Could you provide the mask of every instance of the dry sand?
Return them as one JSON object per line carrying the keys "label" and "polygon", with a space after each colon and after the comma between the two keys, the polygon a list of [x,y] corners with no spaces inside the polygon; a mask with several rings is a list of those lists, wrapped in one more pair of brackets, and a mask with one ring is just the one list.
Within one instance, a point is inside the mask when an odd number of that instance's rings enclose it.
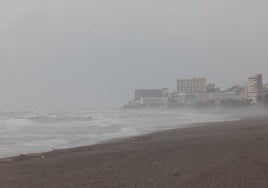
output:
{"label": "dry sand", "polygon": [[258,118],[249,118],[234,122],[211,123],[207,125],[189,128],[172,130],[160,132],[138,137],[120,140],[109,143],[71,149],[65,150],[59,150],[47,153],[23,156],[0,160],[0,188],[7,188],[12,187],[21,188],[48,188],[59,187],[63,188],[98,187],[102,188],[109,187],[164,187],[177,187],[188,188],[186,187],[207,188],[211,187],[219,188],[223,187],[234,188],[264,188],[268,187],[268,118],[260,117]]}

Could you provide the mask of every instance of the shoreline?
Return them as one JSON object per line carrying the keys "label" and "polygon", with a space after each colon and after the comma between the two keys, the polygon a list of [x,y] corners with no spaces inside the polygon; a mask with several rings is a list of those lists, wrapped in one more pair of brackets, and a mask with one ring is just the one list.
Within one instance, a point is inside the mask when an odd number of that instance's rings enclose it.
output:
{"label": "shoreline", "polygon": [[91,144],[87,144],[79,146],[62,148],[56,149],[52,149],[48,151],[32,153],[23,153],[12,156],[0,158],[0,163],[2,163],[4,161],[10,161],[15,160],[19,158],[26,157],[30,157],[41,156],[48,153],[57,151],[74,150],[78,148],[82,148],[100,145],[105,144],[111,144],[113,143],[127,140],[150,135],[174,130],[187,129],[195,127],[204,126],[210,126],[210,124],[226,122],[233,122],[238,121],[244,119],[242,118],[233,118],[229,119],[223,120],[218,120],[206,122],[198,123],[193,123],[182,125],[182,127],[171,127],[166,129],[158,130],[153,131],[149,133],[143,133],[138,135],[122,137],[107,139],[108,140],[99,141],[95,143]]}
{"label": "shoreline", "polygon": [[0,184],[4,187],[108,187],[225,187],[268,187],[268,117],[260,116],[245,118],[237,121],[223,122],[201,123],[201,126],[160,131],[144,135],[114,140],[107,143],[101,143],[94,145],[58,150],[36,154],[24,155],[0,160]]}
{"label": "shoreline", "polygon": [[[108,138],[100,139],[97,141],[76,143],[72,143],[66,144],[59,146],[51,146],[49,149],[48,147],[41,149],[31,149],[27,150],[27,148],[23,148],[26,150],[22,150],[19,152],[11,152],[7,153],[7,151],[4,155],[0,156],[0,161],[1,159],[12,158],[17,157],[23,155],[31,155],[50,152],[54,150],[69,149],[84,146],[95,145],[101,143],[107,143],[111,140],[114,140],[128,138],[141,136],[161,131],[177,129],[181,129],[189,127],[199,126],[204,124],[222,122],[236,121],[245,117],[248,117],[249,114],[254,117],[257,116],[253,114],[258,114],[261,116],[263,116],[268,113],[268,111],[262,111],[264,110],[259,111],[256,109],[251,111],[247,110],[243,111],[236,109],[230,109],[231,111],[232,112],[221,109],[217,109],[215,115],[222,115],[222,117],[217,118],[213,120],[210,120],[206,122],[205,121],[197,122],[192,122],[184,123],[180,125],[174,125],[168,126],[165,128],[161,128],[141,133],[131,135],[127,135],[116,137],[112,137]],[[204,112],[208,113],[211,112],[211,108],[208,112],[207,109],[206,110],[196,111],[199,112]],[[213,112],[212,117],[214,114]],[[16,151],[15,148],[14,151]]]}

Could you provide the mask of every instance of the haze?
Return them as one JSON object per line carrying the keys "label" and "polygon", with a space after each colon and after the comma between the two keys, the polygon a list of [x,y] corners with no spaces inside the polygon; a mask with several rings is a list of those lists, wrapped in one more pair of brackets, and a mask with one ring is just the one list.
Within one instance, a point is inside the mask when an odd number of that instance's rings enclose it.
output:
{"label": "haze", "polygon": [[157,88],[168,87],[171,91],[175,90],[176,79],[185,77],[202,76],[206,77],[209,82],[215,82],[220,88],[225,88],[234,84],[245,83],[248,75],[256,72],[263,73],[265,83],[268,77],[268,55],[267,51],[268,37],[268,1],[264,0],[160,0],[75,0],[48,0],[44,1],[32,0],[0,0],[0,81],[1,87],[0,104],[0,110],[35,110],[76,109],[83,108],[121,106],[133,97],[133,89],[138,88]]}

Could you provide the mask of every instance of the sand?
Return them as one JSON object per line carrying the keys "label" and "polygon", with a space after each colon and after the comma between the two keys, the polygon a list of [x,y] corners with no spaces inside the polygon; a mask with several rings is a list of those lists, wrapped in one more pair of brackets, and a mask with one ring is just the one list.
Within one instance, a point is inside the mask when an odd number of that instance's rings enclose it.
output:
{"label": "sand", "polygon": [[14,187],[23,188],[48,188],[59,187],[63,188],[98,187],[102,188],[109,187],[157,187],[208,188],[212,187],[219,188],[223,187],[234,188],[257,188],[268,187],[268,117],[259,117],[257,118],[247,118],[238,121],[232,122],[210,123],[206,125],[189,128],[179,129],[164,131],[133,138],[123,139],[107,143],[77,148],[62,150],[58,150],[46,153],[22,156],[0,160],[0,188],[6,188]]}

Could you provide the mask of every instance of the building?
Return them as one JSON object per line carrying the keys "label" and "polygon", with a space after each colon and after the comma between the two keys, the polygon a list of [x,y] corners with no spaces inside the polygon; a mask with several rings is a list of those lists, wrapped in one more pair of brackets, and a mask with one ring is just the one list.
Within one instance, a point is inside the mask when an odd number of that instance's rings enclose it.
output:
{"label": "building", "polygon": [[168,89],[166,88],[162,88],[164,89],[136,89],[135,92],[135,99],[146,98],[157,98],[168,97],[169,93]]}
{"label": "building", "polygon": [[196,95],[194,94],[189,94],[181,93],[177,95],[177,104],[182,105],[180,104],[186,105],[190,105],[195,103],[196,101]]}
{"label": "building", "polygon": [[168,102],[169,92],[168,88],[164,88],[162,89],[136,89],[135,92],[135,100],[140,102],[138,103],[149,106],[154,105],[166,105]]}
{"label": "building", "polygon": [[221,103],[225,98],[225,96],[223,92],[216,92],[214,93],[209,93],[209,98],[213,101],[214,101],[215,104],[221,104]]}
{"label": "building", "polygon": [[202,103],[206,103],[210,102],[211,98],[210,100],[209,93],[198,93],[197,92],[196,97],[197,102]]}
{"label": "building", "polygon": [[230,92],[235,92],[237,96],[236,95],[237,100],[247,100],[247,86],[246,84],[244,85],[235,85],[227,89],[226,90],[225,92],[230,94]]}
{"label": "building", "polygon": [[224,100],[236,100],[238,98],[236,92],[232,91],[230,92],[224,92]]}
{"label": "building", "polygon": [[209,83],[211,84],[208,84],[207,88],[207,92],[210,93],[215,93],[216,92],[216,88],[214,83]]}
{"label": "building", "polygon": [[264,84],[263,87],[263,96],[268,95],[268,84]]}
{"label": "building", "polygon": [[262,75],[260,74],[253,74],[255,75],[251,75],[248,79],[247,86],[247,99],[251,101],[253,103],[258,103],[259,98],[262,97],[263,92]]}
{"label": "building", "polygon": [[193,78],[191,79],[181,79],[177,80],[177,91],[178,95],[179,93],[190,94],[203,93],[207,92],[207,80],[204,78]]}

